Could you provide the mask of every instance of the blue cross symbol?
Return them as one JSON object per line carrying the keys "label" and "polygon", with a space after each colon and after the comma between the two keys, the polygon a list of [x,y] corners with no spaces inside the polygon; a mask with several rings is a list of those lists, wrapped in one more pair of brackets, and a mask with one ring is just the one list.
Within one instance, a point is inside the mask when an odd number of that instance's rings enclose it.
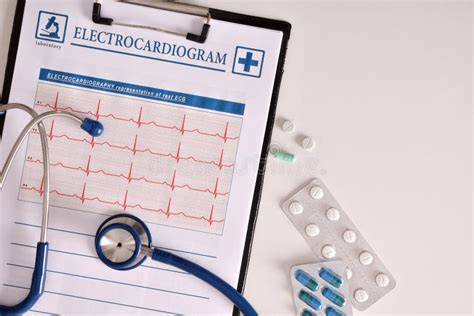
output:
{"label": "blue cross symbol", "polygon": [[244,71],[246,72],[250,72],[251,67],[254,66],[258,66],[259,64],[258,60],[253,60],[253,53],[251,52],[247,52],[246,57],[247,58],[239,58],[239,59],[238,63],[244,65]]}

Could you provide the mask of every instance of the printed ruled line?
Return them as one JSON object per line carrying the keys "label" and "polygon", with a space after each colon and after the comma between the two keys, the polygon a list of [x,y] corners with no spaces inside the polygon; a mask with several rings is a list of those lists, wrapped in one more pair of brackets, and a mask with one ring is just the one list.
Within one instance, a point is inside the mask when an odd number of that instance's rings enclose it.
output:
{"label": "printed ruled line", "polygon": [[[52,252],[68,255],[76,256],[93,259],[100,260],[98,257],[77,253],[58,250],[50,248],[49,251]],[[183,271],[179,271],[170,269],[162,268],[146,265],[141,265],[140,268],[146,268],[168,272],[189,275],[189,273]],[[10,244],[13,246],[28,248],[32,249],[36,249],[36,246],[28,245],[19,243],[11,242]]]}
{"label": "printed ruled line", "polygon": [[[49,231],[54,231],[58,232],[67,233],[84,236],[88,237],[95,238],[95,235],[83,233],[60,229],[49,227],[48,228]],[[14,222],[14,224],[24,226],[36,228],[41,228],[41,226],[40,225],[36,225],[20,222]]]}
{"label": "printed ruled line", "polygon": [[[47,272],[54,274],[56,274],[91,280],[114,284],[121,285],[138,288],[149,290],[162,292],[166,293],[179,295],[208,300],[211,298],[207,297],[183,292],[174,291],[158,288],[148,287],[130,283],[121,282],[105,279],[92,277],[76,274],[64,272],[53,270],[48,269]],[[35,268],[27,266],[11,263],[7,263],[8,266],[32,270]]]}
{"label": "printed ruled line", "polygon": [[60,315],[58,314],[56,314],[48,312],[37,310],[30,309],[30,312],[41,314],[45,315],[58,316]]}
{"label": "printed ruled line", "polygon": [[[80,296],[68,294],[60,292],[56,292],[50,291],[45,290],[44,293],[61,296],[78,299],[83,300],[91,301],[106,304],[120,306],[149,311],[161,313],[166,314],[184,316],[183,314],[179,314],[179,313],[162,310],[154,309],[138,306],[120,303],[91,298]],[[29,290],[29,289],[30,288],[17,285],[9,284],[2,284],[7,287],[20,289]]]}
{"label": "printed ruled line", "polygon": [[[217,257],[213,255],[211,255],[200,253],[170,248],[162,247],[154,247],[160,249],[174,252],[187,254],[204,257],[215,259],[217,259]],[[95,238],[95,235],[91,234],[83,233],[75,231],[60,229],[49,227],[48,230],[53,231],[64,233],[66,233],[83,236],[94,238]],[[30,227],[40,229],[41,227],[40,225],[36,225],[20,222],[14,222],[14,224],[22,226]]]}

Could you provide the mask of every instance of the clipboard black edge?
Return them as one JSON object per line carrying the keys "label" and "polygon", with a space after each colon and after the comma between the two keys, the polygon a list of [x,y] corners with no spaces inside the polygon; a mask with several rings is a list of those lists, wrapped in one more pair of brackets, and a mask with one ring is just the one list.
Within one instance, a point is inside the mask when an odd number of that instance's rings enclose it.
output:
{"label": "clipboard black edge", "polygon": [[[284,68],[288,46],[292,25],[285,21],[275,20],[241,14],[215,9],[210,9],[212,19],[251,26],[264,28],[283,32],[283,36],[277,68],[276,77],[274,83],[269,113],[265,133],[264,141],[261,153],[257,180],[254,193],[244,250],[237,290],[242,294],[244,291],[251,254],[254,235],[256,227],[264,180],[266,166],[266,162],[273,131],[273,127],[275,122],[278,99],[284,72]],[[234,316],[240,315],[239,309],[234,308],[233,313]]]}
{"label": "clipboard black edge", "polygon": [[[10,40],[10,43],[5,71],[4,81],[1,100],[1,104],[7,104],[9,99],[12,82],[14,73],[14,69],[16,64],[16,60],[20,36],[21,32],[21,28],[26,0],[18,0],[17,3],[13,24],[12,33]],[[5,115],[0,115],[0,140],[3,134],[3,130],[5,119]]]}
{"label": "clipboard black edge", "polygon": [[[248,268],[250,260],[254,234],[256,227],[263,186],[268,150],[271,141],[276,115],[276,110],[284,71],[284,67],[292,25],[284,21],[258,17],[210,8],[210,12],[213,19],[244,25],[264,28],[283,32],[283,36],[277,68],[276,77],[274,83],[269,113],[265,133],[264,141],[261,153],[257,180],[254,193],[244,250],[237,290],[241,293],[244,291]],[[16,8],[5,73],[5,77],[1,100],[2,104],[8,103],[10,94],[19,43],[21,32],[21,28],[26,0],[18,0]],[[0,140],[3,131],[5,114],[0,117]],[[238,316],[240,313],[237,308],[234,308],[233,315]]]}

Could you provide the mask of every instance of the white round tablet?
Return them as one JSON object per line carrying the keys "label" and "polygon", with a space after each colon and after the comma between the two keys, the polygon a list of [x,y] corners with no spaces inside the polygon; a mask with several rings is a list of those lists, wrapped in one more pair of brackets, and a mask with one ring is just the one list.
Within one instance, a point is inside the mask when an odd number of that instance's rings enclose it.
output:
{"label": "white round tablet", "polygon": [[382,273],[381,273],[377,275],[375,279],[376,283],[378,286],[383,288],[388,286],[390,282],[390,280],[388,276]]}
{"label": "white round tablet", "polygon": [[301,144],[302,148],[308,150],[312,150],[315,146],[315,142],[312,138],[308,137],[304,137],[301,142]]}
{"label": "white round tablet", "polygon": [[289,211],[294,215],[298,215],[302,213],[303,213],[303,205],[299,202],[297,201],[293,201],[289,206]]}
{"label": "white round tablet", "polygon": [[291,132],[295,129],[295,125],[292,121],[288,120],[285,120],[282,124],[281,128],[282,128],[283,131],[287,132]]}
{"label": "white round tablet", "polygon": [[350,268],[346,268],[346,276],[347,280],[350,280],[352,278],[353,274],[352,270]]}
{"label": "white round tablet", "polygon": [[330,259],[335,257],[336,255],[336,250],[333,246],[329,245],[327,245],[323,247],[321,251],[322,255],[327,259]]}
{"label": "white round tablet", "polygon": [[359,261],[364,265],[369,265],[373,262],[373,258],[372,254],[366,251],[362,252],[361,252],[359,256]]}
{"label": "white round tablet", "polygon": [[272,144],[269,146],[269,150],[270,154],[274,155],[278,153],[280,150],[280,146],[276,144]]}
{"label": "white round tablet", "polygon": [[343,234],[343,240],[347,243],[353,243],[357,240],[357,236],[355,232],[351,230],[346,230]]}
{"label": "white round tablet", "polygon": [[314,199],[322,199],[324,195],[324,192],[322,188],[318,186],[313,186],[310,190],[310,196]]}
{"label": "white round tablet", "polygon": [[354,297],[357,302],[362,303],[366,302],[369,298],[369,295],[367,291],[363,289],[357,289],[354,293]]}
{"label": "white round tablet", "polygon": [[326,214],[327,218],[331,221],[338,221],[340,218],[340,213],[337,209],[333,208],[331,208],[327,210]]}
{"label": "white round tablet", "polygon": [[305,227],[305,231],[307,235],[311,237],[315,237],[315,236],[319,235],[320,231],[319,227],[316,224],[312,223],[310,224],[309,224]]}

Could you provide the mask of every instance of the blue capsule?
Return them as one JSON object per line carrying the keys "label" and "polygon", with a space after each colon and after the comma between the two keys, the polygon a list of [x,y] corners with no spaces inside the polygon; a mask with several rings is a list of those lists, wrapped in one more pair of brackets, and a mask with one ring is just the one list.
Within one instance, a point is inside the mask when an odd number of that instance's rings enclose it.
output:
{"label": "blue capsule", "polygon": [[339,311],[332,307],[327,307],[325,311],[326,316],[344,316],[345,314]]}
{"label": "blue capsule", "polygon": [[301,270],[297,270],[299,271],[296,271],[295,276],[296,280],[309,289],[313,291],[316,291],[318,288],[318,284],[314,278],[313,278],[305,272]]}
{"label": "blue capsule", "polygon": [[301,314],[301,316],[314,316],[316,315],[311,312],[307,310],[304,310]]}
{"label": "blue capsule", "polygon": [[319,272],[319,276],[328,283],[336,288],[341,288],[341,287],[343,284],[343,280],[339,275],[335,273],[331,270],[324,268],[322,268]]}
{"label": "blue capsule", "polygon": [[345,305],[346,301],[346,299],[342,295],[337,292],[332,290],[329,288],[325,287],[322,291],[322,295],[336,305],[340,307],[342,307]]}
{"label": "blue capsule", "polygon": [[87,118],[85,118],[82,123],[81,128],[85,131],[90,135],[94,137],[98,137],[101,136],[104,130],[104,127],[102,123],[98,121]]}
{"label": "blue capsule", "polygon": [[316,310],[320,310],[322,308],[322,304],[321,301],[307,292],[303,290],[301,290],[299,294],[299,299],[305,303],[312,308]]}

